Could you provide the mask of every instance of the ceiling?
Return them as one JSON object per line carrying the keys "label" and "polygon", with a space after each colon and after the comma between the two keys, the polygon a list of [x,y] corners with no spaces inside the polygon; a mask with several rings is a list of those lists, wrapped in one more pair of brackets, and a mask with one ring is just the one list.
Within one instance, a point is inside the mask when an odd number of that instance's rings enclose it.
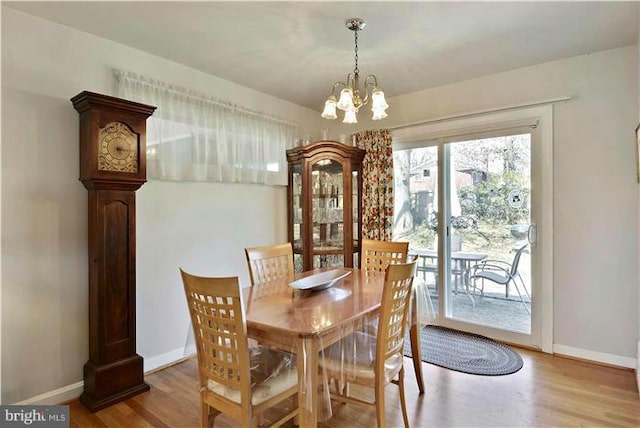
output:
{"label": "ceiling", "polygon": [[390,97],[567,57],[636,44],[638,28],[638,2],[119,2],[48,2],[1,2],[6,6],[133,47],[262,92],[320,111],[334,81],[343,81],[354,66],[354,34],[343,25],[346,19],[356,17],[364,18],[368,25],[359,35],[359,66],[361,75],[375,74],[382,89]]}

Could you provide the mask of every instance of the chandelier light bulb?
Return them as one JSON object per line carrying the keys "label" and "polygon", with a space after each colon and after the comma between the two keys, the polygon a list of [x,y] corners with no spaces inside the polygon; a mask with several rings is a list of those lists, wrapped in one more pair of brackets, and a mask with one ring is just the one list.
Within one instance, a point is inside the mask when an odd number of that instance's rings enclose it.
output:
{"label": "chandelier light bulb", "polygon": [[341,90],[340,98],[337,103],[337,108],[338,108],[344,111],[347,111],[355,108],[353,102],[353,92],[351,88],[345,88]]}
{"label": "chandelier light bulb", "polygon": [[345,113],[343,123],[352,124],[358,123],[357,122],[356,112],[355,108],[351,108],[353,109],[346,110]]}
{"label": "chandelier light bulb", "polygon": [[378,88],[377,87],[373,89],[372,96],[372,110],[376,110],[380,109],[385,110],[389,107],[385,99],[384,92]]}
{"label": "chandelier light bulb", "polygon": [[323,118],[328,119],[337,119],[336,106],[336,98],[334,95],[330,95],[328,99],[326,100],[324,109],[322,115]]}
{"label": "chandelier light bulb", "polygon": [[388,115],[384,110],[385,109],[372,109],[373,113],[372,120],[380,120],[385,118],[389,116]]}

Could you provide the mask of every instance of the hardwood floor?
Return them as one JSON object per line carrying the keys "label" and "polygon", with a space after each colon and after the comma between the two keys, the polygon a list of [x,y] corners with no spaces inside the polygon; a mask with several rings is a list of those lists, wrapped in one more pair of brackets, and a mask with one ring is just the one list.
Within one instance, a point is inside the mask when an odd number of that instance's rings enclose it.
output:
{"label": "hardwood floor", "polygon": [[[550,426],[640,426],[640,403],[633,371],[611,368],[523,349],[517,349],[524,359],[524,367],[513,375],[490,377],[469,375],[423,363],[427,393],[419,396],[410,360],[404,360],[407,371],[407,405],[411,426],[415,428],[423,427]],[[193,358],[147,376],[145,381],[151,385],[150,391],[93,414],[77,401],[70,403],[72,427],[199,427],[200,409],[197,382],[197,361]],[[332,418],[319,425],[323,427],[374,427],[376,423],[373,410],[334,403]],[[389,385],[386,390],[388,427],[402,427],[397,385]],[[237,423],[221,414],[216,420],[215,427],[236,427]]]}

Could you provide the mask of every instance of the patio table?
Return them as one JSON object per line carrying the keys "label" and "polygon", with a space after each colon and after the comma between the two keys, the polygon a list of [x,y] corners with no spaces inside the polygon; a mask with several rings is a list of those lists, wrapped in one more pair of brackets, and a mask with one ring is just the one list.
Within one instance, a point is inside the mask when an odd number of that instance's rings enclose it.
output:
{"label": "patio table", "polygon": [[[451,258],[463,282],[464,291],[475,307],[475,301],[473,297],[469,292],[469,286],[470,280],[469,278],[471,267],[477,263],[487,258],[488,254],[484,253],[459,251],[451,252]],[[420,265],[418,268],[419,272],[421,266],[427,266],[427,261],[437,265],[438,252],[436,250],[426,249],[419,249],[417,250],[411,250],[410,254],[418,255],[421,259]],[[454,292],[457,293],[458,285],[457,281],[454,281]]]}

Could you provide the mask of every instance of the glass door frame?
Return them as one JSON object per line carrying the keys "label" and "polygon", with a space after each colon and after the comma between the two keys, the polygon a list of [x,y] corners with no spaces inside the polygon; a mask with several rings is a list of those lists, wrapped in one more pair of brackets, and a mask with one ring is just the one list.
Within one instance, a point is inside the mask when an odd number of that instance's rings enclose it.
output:
{"label": "glass door frame", "polygon": [[[412,148],[425,147],[424,141],[435,142],[438,147],[438,191],[441,196],[438,202],[438,262],[438,291],[442,298],[438,299],[438,324],[487,336],[506,342],[540,349],[548,353],[553,353],[553,244],[552,240],[553,222],[553,146],[552,142],[553,106],[549,104],[539,106],[457,118],[403,128],[394,132],[394,148],[399,150]],[[450,210],[449,196],[445,193],[449,187],[449,149],[446,144],[457,141],[473,140],[478,135],[486,136],[524,127],[529,127],[531,134],[531,163],[532,185],[531,223],[536,227],[537,242],[531,248],[532,258],[533,298],[531,306],[532,314],[531,335],[518,333],[465,322],[447,317],[447,300],[444,280],[451,277],[450,246],[448,218]]]}

